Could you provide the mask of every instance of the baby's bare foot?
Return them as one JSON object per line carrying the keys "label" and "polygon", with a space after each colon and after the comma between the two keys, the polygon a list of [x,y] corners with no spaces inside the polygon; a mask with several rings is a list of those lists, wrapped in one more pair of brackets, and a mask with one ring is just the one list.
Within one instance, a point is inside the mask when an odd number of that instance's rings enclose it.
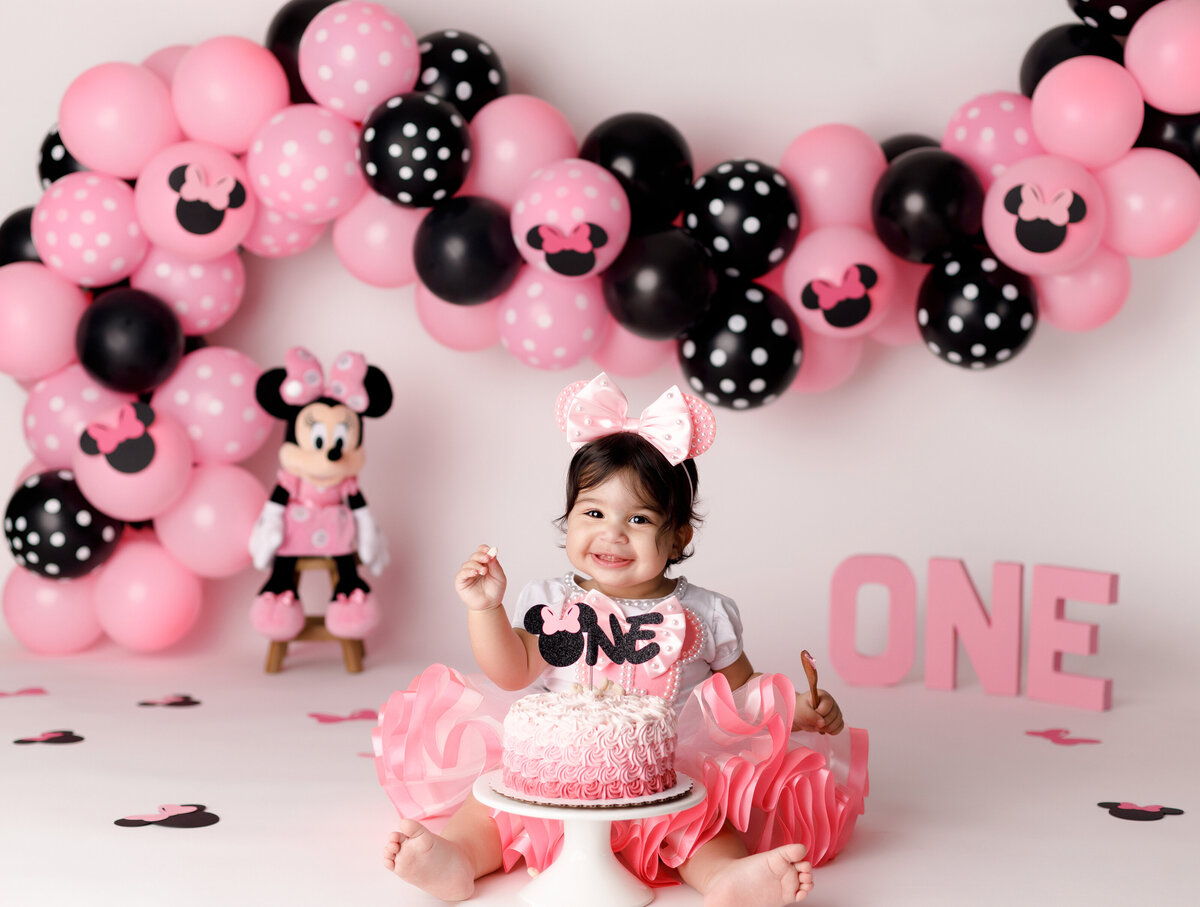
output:
{"label": "baby's bare foot", "polygon": [[409,883],[443,900],[460,901],[472,897],[474,886],[474,873],[467,856],[457,845],[431,832],[417,821],[402,819],[398,830],[390,835],[384,851],[384,866]]}
{"label": "baby's bare foot", "polygon": [[704,896],[703,907],[778,907],[803,900],[813,887],[811,864],[803,860],[807,849],[801,844],[790,844],[767,852],[751,855],[733,862],[714,877]]}

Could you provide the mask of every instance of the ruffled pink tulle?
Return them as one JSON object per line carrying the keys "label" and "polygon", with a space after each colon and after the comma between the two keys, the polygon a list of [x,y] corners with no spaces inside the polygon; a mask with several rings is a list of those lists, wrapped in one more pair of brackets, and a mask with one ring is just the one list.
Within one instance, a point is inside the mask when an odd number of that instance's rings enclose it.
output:
{"label": "ruffled pink tulle", "polygon": [[[723,675],[715,674],[693,693],[679,716],[678,769],[703,782],[709,794],[701,804],[679,813],[649,819],[613,822],[612,847],[619,859],[649,886],[677,884],[673,870],[729,822],[753,853],[790,843],[804,843],[814,867],[832,859],[845,845],[863,808],[868,791],[867,731],[851,728],[836,737],[790,731],[795,705],[795,689],[784,675],[760,675],[734,692]],[[384,705],[373,736],[378,777],[402,816],[423,821],[445,818],[464,802],[477,775],[499,764],[502,720],[510,704],[526,692],[506,693],[482,678],[469,678],[443,665],[433,665]],[[507,871],[522,859],[539,872],[552,862],[561,848],[562,823],[496,811]]]}

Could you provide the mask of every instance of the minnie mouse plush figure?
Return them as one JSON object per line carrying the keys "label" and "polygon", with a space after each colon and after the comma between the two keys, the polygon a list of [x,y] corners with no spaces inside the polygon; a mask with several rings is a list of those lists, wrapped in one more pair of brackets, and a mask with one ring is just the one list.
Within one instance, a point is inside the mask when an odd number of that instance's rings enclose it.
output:
{"label": "minnie mouse plush figure", "polygon": [[255,568],[273,570],[250,609],[253,628],[274,640],[291,640],[305,627],[305,615],[296,590],[297,560],[302,557],[327,557],[335,562],[337,579],[325,617],[325,626],[335,637],[360,639],[378,624],[379,613],[368,584],[359,576],[358,561],[378,577],[388,560],[387,545],[358,488],[357,477],[364,464],[363,418],[383,416],[392,404],[393,392],[386,375],[357,352],[340,353],[327,378],[315,356],[299,346],[285,354],[286,367],[267,371],[257,380],[256,396],[261,408],[287,425],[276,484],[251,533],[249,546]]}

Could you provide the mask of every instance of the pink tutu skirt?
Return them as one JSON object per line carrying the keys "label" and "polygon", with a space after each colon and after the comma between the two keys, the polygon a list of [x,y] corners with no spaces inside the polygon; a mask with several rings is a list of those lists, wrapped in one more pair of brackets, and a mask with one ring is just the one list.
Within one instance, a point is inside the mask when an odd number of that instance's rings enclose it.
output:
{"label": "pink tutu skirt", "polygon": [[[619,859],[649,886],[678,884],[673,870],[729,823],[752,853],[795,842],[804,843],[814,867],[829,861],[844,847],[863,808],[868,791],[867,731],[851,728],[836,736],[790,731],[795,705],[795,689],[784,675],[759,675],[734,692],[723,675],[715,674],[693,692],[680,714],[677,768],[702,782],[709,793],[702,803],[674,815],[612,823],[612,849]],[[382,709],[373,736],[376,767],[381,782],[401,816],[437,825],[464,802],[476,777],[500,764],[502,722],[510,704],[529,691],[503,692],[481,676],[469,678],[443,665],[432,665],[406,689],[394,692]],[[524,858],[530,868],[540,871],[553,862],[561,847],[562,823],[495,811],[507,871]]]}

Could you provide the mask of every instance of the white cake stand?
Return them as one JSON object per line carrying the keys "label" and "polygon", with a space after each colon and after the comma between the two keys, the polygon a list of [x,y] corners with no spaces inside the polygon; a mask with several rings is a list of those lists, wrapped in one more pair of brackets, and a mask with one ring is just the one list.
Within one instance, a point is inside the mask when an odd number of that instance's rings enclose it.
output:
{"label": "white cake stand", "polygon": [[[515,799],[493,789],[500,786],[501,770],[481,774],[474,784],[473,795],[484,805],[518,815],[561,820],[565,825],[562,851],[556,860],[522,889],[521,897],[524,902],[535,907],[643,907],[654,899],[652,890],[631,874],[617,859],[611,849],[611,825],[612,821],[645,818],[683,811],[703,801],[707,792],[702,784],[681,773],[677,773],[677,786],[652,799],[656,802],[643,804],[604,806],[570,806],[537,804]],[[686,794],[665,800],[661,799],[686,790]]]}

